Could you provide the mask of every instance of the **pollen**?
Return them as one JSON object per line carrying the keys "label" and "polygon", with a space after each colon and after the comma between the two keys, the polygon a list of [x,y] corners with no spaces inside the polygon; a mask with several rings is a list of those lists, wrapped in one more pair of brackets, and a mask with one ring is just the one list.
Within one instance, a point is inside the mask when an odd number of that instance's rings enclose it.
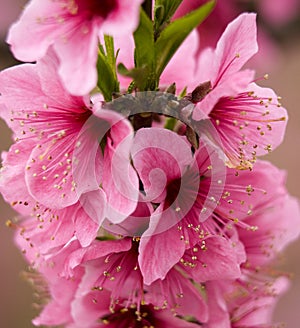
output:
{"label": "pollen", "polygon": [[254,192],[254,190],[252,186],[250,185],[249,184],[246,188],[246,193],[247,191],[248,195],[251,195],[252,192]]}

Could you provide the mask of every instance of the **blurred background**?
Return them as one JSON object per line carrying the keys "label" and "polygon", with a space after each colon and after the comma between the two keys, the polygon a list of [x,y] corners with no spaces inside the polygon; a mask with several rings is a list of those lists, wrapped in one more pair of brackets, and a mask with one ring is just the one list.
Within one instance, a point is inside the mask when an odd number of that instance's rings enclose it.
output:
{"label": "blurred background", "polygon": [[[259,0],[255,1],[239,0],[219,0],[215,12],[207,21],[203,28],[209,32],[221,33],[225,25],[243,10],[258,10],[260,54],[250,64],[255,65],[257,72],[257,77],[262,77],[265,73],[269,73],[269,80],[261,83],[272,88],[283,98],[282,103],[289,111],[289,121],[286,135],[283,144],[266,158],[288,172],[287,187],[291,194],[300,198],[300,0]],[[0,294],[0,328],[32,328],[31,320],[37,313],[33,306],[34,300],[34,292],[27,282],[21,278],[21,272],[26,269],[26,264],[13,242],[13,231],[5,226],[5,222],[14,216],[15,214],[0,196],[0,247],[1,265]],[[298,328],[300,321],[300,239],[286,249],[279,268],[292,273],[292,287],[280,300],[275,310],[274,317],[274,322],[285,322],[288,328]],[[16,20],[26,2],[25,0],[0,0],[0,70],[18,63],[11,56],[8,46],[4,43],[9,25]],[[11,143],[11,134],[4,122],[0,121],[0,150],[8,150]],[[189,4],[181,10],[184,14],[186,7],[194,7],[205,1],[199,0],[183,0]],[[216,38],[203,39],[202,45],[214,43]]]}

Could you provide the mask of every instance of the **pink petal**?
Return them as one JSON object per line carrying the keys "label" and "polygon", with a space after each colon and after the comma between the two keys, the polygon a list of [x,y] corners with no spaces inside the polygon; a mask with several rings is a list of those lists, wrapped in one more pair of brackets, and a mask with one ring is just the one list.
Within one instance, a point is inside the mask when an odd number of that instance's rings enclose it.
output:
{"label": "pink petal", "polygon": [[[58,74],[61,64],[59,57],[55,52],[54,47],[50,46],[45,56],[42,57],[37,63],[37,71],[39,76],[42,89],[45,95],[47,95],[49,103],[48,107],[53,103],[57,104],[59,108],[64,108],[67,106],[74,109],[82,107],[84,104],[88,109],[90,106],[90,101],[89,96],[83,97],[71,95],[67,88],[63,84],[60,75]],[[87,91],[86,95],[89,93]],[[51,81],[51,83],[48,82]]]}
{"label": "pink petal", "polygon": [[201,120],[206,113],[206,115],[210,114],[214,107],[217,103],[220,98],[225,97],[233,97],[242,91],[246,90],[249,84],[253,81],[254,77],[254,71],[249,70],[245,70],[240,72],[235,73],[226,80],[220,81],[217,87],[212,89],[204,99],[196,105],[193,114],[193,119],[197,120]]}
{"label": "pink petal", "polygon": [[209,321],[207,325],[208,328],[213,328],[217,327],[224,328],[231,328],[232,326],[230,321],[230,317],[229,310],[227,307],[226,301],[224,295],[224,291],[222,287],[223,284],[228,284],[228,281],[219,280],[217,281],[206,282],[206,289],[210,316],[209,314]]}
{"label": "pink petal", "polygon": [[[247,264],[252,267],[261,266],[271,262],[285,247],[298,238],[300,231],[300,210],[298,200],[287,195],[279,198],[278,195],[274,195],[274,199],[270,205],[266,204],[260,208],[256,215],[249,216],[246,220],[247,224],[258,227],[257,232],[239,228],[239,236],[245,247],[247,254]],[[273,225],[275,221],[277,225]]]}
{"label": "pink petal", "polygon": [[232,169],[228,169],[227,178],[223,196],[220,200],[220,205],[218,208],[223,215],[236,219],[237,221],[242,221],[250,216],[260,212],[263,207],[272,207],[272,203],[275,198],[277,200],[286,195],[286,190],[284,186],[286,177],[285,172],[277,168],[270,163],[265,161],[258,161],[252,171],[246,170],[240,170],[238,176],[235,174],[236,170]]}
{"label": "pink petal", "polygon": [[21,138],[24,130],[27,134],[31,134],[29,130],[22,124],[22,121],[25,117],[24,113],[26,112],[31,113],[40,108],[42,108],[45,101],[45,97],[41,89],[39,78],[37,73],[36,66],[31,64],[25,64],[6,69],[0,73],[0,88],[1,96],[0,101],[6,105],[1,108],[1,116],[6,122],[9,127],[13,130],[17,137]]}
{"label": "pink petal", "polygon": [[[230,240],[226,240],[224,237],[210,237],[203,240],[202,244],[200,243],[191,249],[186,251],[183,257],[184,261],[190,262],[195,264],[195,266],[191,268],[188,267],[184,270],[188,271],[195,281],[200,282],[204,282],[212,280],[227,279],[236,279],[241,276],[240,264],[246,260],[246,259],[243,247],[241,243],[234,243]],[[192,260],[195,256],[198,260]]]}
{"label": "pink petal", "polygon": [[102,227],[111,233],[115,235],[120,235],[126,237],[140,236],[148,229],[151,213],[153,212],[153,208],[152,204],[144,201],[141,196],[141,200],[138,203],[134,212],[128,216],[125,220],[118,224],[113,224],[107,220],[102,224]]}
{"label": "pink petal", "polygon": [[189,88],[198,86],[197,84],[191,85],[191,81],[193,81],[195,77],[197,61],[196,63],[196,55],[199,43],[199,38],[196,31],[193,31],[185,40],[179,48],[168,64],[161,76],[160,82],[160,86],[168,86],[175,82],[176,86],[177,94],[179,94],[184,88],[188,86]]}
{"label": "pink petal", "polygon": [[233,309],[232,320],[237,321],[237,325],[244,326],[253,327],[272,323],[272,317],[276,304],[278,300],[278,296],[282,294],[287,290],[289,283],[288,279],[285,277],[279,277],[277,280],[273,281],[271,287],[269,285],[269,292],[265,286],[264,286],[260,292],[260,295],[254,298],[254,295],[250,294],[248,299],[244,296],[242,298],[240,306],[237,306]]}
{"label": "pink petal", "polygon": [[228,165],[234,167],[243,167],[247,168],[252,166],[258,156],[268,153],[274,149],[282,142],[286,127],[287,118],[287,114],[285,109],[281,107],[273,90],[266,88],[261,88],[253,83],[245,90],[250,90],[239,94],[233,98],[221,98],[215,106],[209,115],[212,123],[215,129],[215,133],[212,136],[215,140],[223,149],[228,158]]}
{"label": "pink petal", "polygon": [[101,27],[102,33],[115,36],[121,36],[119,35],[126,36],[132,33],[137,27],[139,23],[139,11],[140,5],[144,0],[117,0],[117,9],[111,12],[107,20],[103,21],[103,25]]}
{"label": "pink petal", "polygon": [[[128,120],[116,113],[108,110],[100,110],[94,113],[96,116],[105,120],[109,123],[110,130],[104,152],[103,175],[102,187],[107,197],[108,206],[106,215],[109,220],[114,223],[118,223],[122,221],[135,210],[139,197],[139,183],[137,175],[130,162],[130,149],[132,144],[133,134],[133,130]],[[100,139],[105,136],[102,132]]]}
{"label": "pink petal", "polygon": [[7,38],[7,42],[11,45],[12,51],[17,59],[25,61],[33,61],[44,56],[50,44],[53,43],[56,38],[60,38],[65,29],[65,25],[57,22],[59,17],[63,16],[64,9],[59,2],[49,1],[29,1],[20,18],[16,23],[12,25]]}
{"label": "pink petal", "polygon": [[238,72],[251,57],[257,52],[258,48],[256,40],[256,15],[252,13],[243,13],[237,18],[229,24],[218,42],[215,52],[215,56],[216,62],[212,61],[213,64],[212,69],[213,74],[212,83],[213,87],[226,79],[234,73]]}
{"label": "pink petal", "polygon": [[[89,293],[83,296],[77,295],[74,301],[71,306],[72,310],[72,316],[76,324],[74,328],[86,327],[93,328],[98,328],[100,325],[95,323],[101,318],[109,314],[109,308],[111,300],[110,297],[110,292],[104,290],[99,293],[99,291],[90,291],[89,289]],[[81,288],[80,285],[79,292]]]}
{"label": "pink petal", "polygon": [[29,155],[34,144],[31,140],[26,140],[13,145],[10,149],[6,154],[5,158],[2,164],[3,166],[0,172],[0,189],[1,193],[6,201],[10,203],[14,208],[16,210],[23,215],[30,215],[32,211],[36,204],[36,202],[29,193],[25,181],[24,176],[26,168],[26,163]]}
{"label": "pink petal", "polygon": [[[132,244],[130,239],[121,239],[123,240],[103,241],[100,242],[96,240],[89,246],[85,248],[79,248],[73,252],[68,258],[65,264],[65,268],[67,273],[72,273],[74,268],[89,261],[91,261],[100,258],[105,257],[109,254],[122,252],[126,252],[131,248]],[[99,272],[96,273],[99,277]]]}
{"label": "pink petal", "polygon": [[224,96],[233,96],[244,89],[253,79],[253,72],[250,71],[238,72],[244,65],[258,50],[256,39],[256,14],[243,13],[229,24],[220,39],[214,52],[209,49],[200,54],[197,76],[201,77],[197,84],[207,81],[211,81],[212,87],[212,91],[198,104],[198,108],[194,113],[193,118],[198,120],[203,116],[198,113],[202,111],[206,114],[210,112],[219,99]]}
{"label": "pink petal", "polygon": [[[98,189],[98,185],[92,160],[87,161],[89,155],[83,152],[80,163],[81,166],[80,171],[81,175],[76,174],[74,179],[72,174],[73,164],[72,152],[76,145],[76,140],[73,135],[63,137],[60,143],[53,143],[52,140],[47,143],[37,145],[32,152],[27,164],[31,169],[26,171],[26,182],[32,196],[37,199],[43,204],[52,208],[62,208],[73,204],[77,202],[80,196],[81,192]],[[86,139],[86,146],[93,146],[94,142],[90,142]],[[89,176],[84,175],[83,172],[89,173]],[[78,186],[78,191],[75,187]],[[80,179],[74,180],[79,177]]]}
{"label": "pink petal", "polygon": [[66,89],[72,94],[79,95],[86,95],[97,85],[97,71],[96,67],[97,57],[97,48],[98,44],[97,27],[92,23],[88,24],[83,22],[83,26],[79,30],[75,30],[72,34],[67,35],[66,39],[60,40],[54,44],[54,48],[61,62],[58,72]]}
{"label": "pink petal", "polygon": [[183,138],[168,130],[159,128],[145,128],[137,131],[131,151],[134,165],[143,183],[147,196],[151,197],[152,200],[162,195],[166,187],[166,183],[174,179],[180,178],[183,174],[186,168],[192,161],[192,154],[189,145]]}
{"label": "pink petal", "polygon": [[192,317],[203,323],[208,320],[208,309],[203,296],[191,281],[174,268],[170,270],[164,280],[158,280],[154,282],[147,288],[147,292],[145,295],[145,301],[154,304],[155,306],[163,308],[167,302],[168,309],[176,309],[176,313],[180,316],[185,317]]}
{"label": "pink petal", "polygon": [[66,323],[73,319],[71,319],[70,311],[67,308],[65,304],[62,307],[61,304],[57,304],[56,300],[52,300],[51,302],[47,304],[41,313],[32,322],[35,326],[48,325],[52,326],[55,325],[61,325]]}
{"label": "pink petal", "polygon": [[139,265],[146,285],[149,285],[157,279],[164,279],[171,268],[177,263],[178,263],[184,253],[186,246],[184,240],[181,239],[181,234],[176,225],[163,232],[161,230],[160,221],[172,222],[172,211],[163,212],[164,215],[163,220],[161,215],[163,204],[158,207],[151,217],[149,227],[145,233],[141,237],[139,249]]}
{"label": "pink petal", "polygon": [[[99,229],[101,220],[103,220],[105,206],[103,193],[99,190],[90,192],[83,195],[80,199],[80,205],[83,207],[74,213],[73,219],[75,227],[75,234],[79,241],[82,247],[88,247],[96,237]],[[90,206],[94,202],[95,207]],[[88,199],[90,195],[92,199]],[[96,219],[100,221],[98,223]],[[99,203],[96,201],[99,200]],[[98,210],[99,212],[95,211]]]}

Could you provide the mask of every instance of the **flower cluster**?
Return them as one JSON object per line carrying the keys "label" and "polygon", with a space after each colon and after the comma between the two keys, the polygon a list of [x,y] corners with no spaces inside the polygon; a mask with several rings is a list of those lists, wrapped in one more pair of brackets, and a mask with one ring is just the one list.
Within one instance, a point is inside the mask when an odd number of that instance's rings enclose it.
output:
{"label": "flower cluster", "polygon": [[199,327],[212,328],[271,327],[273,309],[279,296],[288,287],[288,279],[274,270],[273,262],[285,246],[298,237],[300,217],[298,201],[289,195],[285,187],[285,173],[268,162],[256,159],[276,148],[282,142],[288,116],[274,90],[256,85],[254,71],[242,68],[257,51],[255,13],[243,13],[228,25],[215,48],[207,48],[199,53],[197,35],[192,30],[208,15],[214,4],[210,2],[181,18],[172,20],[172,16],[182,1],[157,0],[153,8],[151,1],[131,0],[96,1],[68,0],[31,0],[18,21],[11,28],[7,39],[14,54],[20,60],[37,62],[22,64],[2,71],[0,75],[0,115],[12,130],[16,142],[4,153],[0,179],[0,189],[3,196],[19,214],[17,221],[8,221],[8,225],[16,230],[16,242],[32,268],[28,275],[40,293],[44,306],[34,325],[63,326],[71,328],[122,327]]}

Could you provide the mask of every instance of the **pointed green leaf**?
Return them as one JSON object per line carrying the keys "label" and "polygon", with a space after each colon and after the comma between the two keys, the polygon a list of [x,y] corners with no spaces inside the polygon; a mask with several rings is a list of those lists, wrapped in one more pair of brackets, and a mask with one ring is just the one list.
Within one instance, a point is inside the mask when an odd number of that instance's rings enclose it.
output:
{"label": "pointed green leaf", "polygon": [[140,89],[138,90],[145,90],[145,89],[147,86],[148,81],[147,77],[149,74],[149,69],[146,67],[142,67],[134,68],[129,70],[123,65],[125,64],[120,63],[117,68],[119,73],[124,76],[130,77],[134,79],[134,85]]}
{"label": "pointed green leaf", "polygon": [[152,22],[143,10],[141,8],[140,15],[140,21],[139,25],[137,29],[134,33],[135,47],[135,61],[136,67],[141,67],[145,65],[150,66],[148,67],[153,67],[155,55],[154,48],[154,35],[153,26]]}
{"label": "pointed green leaf", "polygon": [[199,25],[210,13],[214,7],[216,1],[210,1],[205,4],[199,8],[183,17],[176,20],[171,23],[162,31],[155,44],[156,60],[156,72],[157,76],[160,76],[166,66],[177,50],[183,42],[193,29]]}
{"label": "pointed green leaf", "polygon": [[155,16],[155,25],[157,31],[163,23],[168,23],[172,17],[175,13],[177,9],[182,2],[184,0],[156,0],[155,3],[155,10],[154,8]]}
{"label": "pointed green leaf", "polygon": [[104,39],[106,52],[106,56],[109,63],[112,69],[115,69],[116,61],[116,59],[114,49],[114,42],[113,37],[106,35],[104,35]]}
{"label": "pointed green leaf", "polygon": [[101,50],[99,50],[98,55],[97,67],[98,75],[98,81],[97,85],[102,93],[104,97],[105,101],[111,101],[112,99],[112,94],[119,91],[119,83],[116,77],[116,73],[115,72],[112,68],[111,64],[109,60]]}
{"label": "pointed green leaf", "polygon": [[[134,79],[136,85],[140,91],[149,90],[156,90],[158,80],[155,73],[155,57],[154,34],[153,23],[141,8],[140,15],[140,21],[139,25],[137,29],[134,33],[135,47],[135,68],[138,69],[138,73]],[[144,77],[140,76],[141,68],[144,73]],[[135,79],[138,78],[138,80]]]}

